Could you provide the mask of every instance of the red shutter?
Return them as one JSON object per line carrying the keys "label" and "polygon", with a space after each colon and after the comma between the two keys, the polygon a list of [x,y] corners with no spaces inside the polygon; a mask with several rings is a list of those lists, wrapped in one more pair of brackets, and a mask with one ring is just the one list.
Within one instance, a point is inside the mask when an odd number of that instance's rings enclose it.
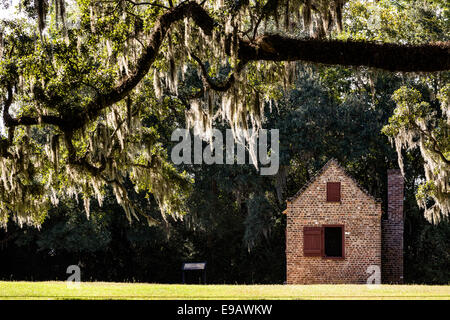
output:
{"label": "red shutter", "polygon": [[327,182],[327,201],[330,202],[340,202],[341,200],[341,183],[339,182]]}
{"label": "red shutter", "polygon": [[304,227],[303,232],[303,250],[304,256],[322,256],[322,228],[320,227]]}

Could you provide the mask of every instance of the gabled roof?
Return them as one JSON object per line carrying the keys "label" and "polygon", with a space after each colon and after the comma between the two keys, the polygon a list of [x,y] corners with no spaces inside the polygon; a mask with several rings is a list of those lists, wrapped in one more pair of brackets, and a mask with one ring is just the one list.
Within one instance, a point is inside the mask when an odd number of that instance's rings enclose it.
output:
{"label": "gabled roof", "polygon": [[339,168],[340,168],[345,175],[354,182],[357,187],[370,198],[376,202],[381,202],[381,199],[377,198],[374,197],[351,176],[344,167],[342,167],[336,159],[332,158],[320,169],[313,176],[296,194],[291,197],[287,198],[287,201],[291,202],[299,197],[315,180],[319,177],[333,164],[334,164]]}

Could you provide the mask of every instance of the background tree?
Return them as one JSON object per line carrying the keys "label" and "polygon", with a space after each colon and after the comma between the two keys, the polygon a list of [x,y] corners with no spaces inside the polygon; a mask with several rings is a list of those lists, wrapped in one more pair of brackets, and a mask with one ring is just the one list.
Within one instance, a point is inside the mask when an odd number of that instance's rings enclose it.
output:
{"label": "background tree", "polygon": [[[434,153],[430,137],[438,141],[437,147],[448,158],[445,129],[446,110],[437,98],[444,99],[449,72],[421,73],[386,72],[372,67],[401,71],[448,70],[449,10],[447,1],[349,1],[342,7],[343,23],[340,33],[333,2],[295,1],[203,2],[200,7],[187,1],[183,4],[156,2],[151,5],[123,0],[110,2],[88,1],[68,2],[56,1],[40,7],[37,2],[22,1],[22,16],[3,21],[0,70],[2,107],[0,214],[7,229],[0,230],[0,279],[65,279],[68,264],[82,265],[83,280],[167,282],[180,282],[180,262],[190,260],[207,260],[209,281],[217,283],[281,283],[285,280],[284,199],[296,193],[330,157],[335,157],[372,195],[386,199],[386,170],[397,165],[397,153],[388,140],[407,130],[415,135],[414,123],[426,123],[424,151]],[[438,181],[424,170],[427,165],[419,147],[401,150],[405,177],[405,280],[409,283],[449,283],[449,223],[444,214],[436,226],[427,221],[415,198],[426,199],[426,208],[439,208],[432,196],[436,189],[422,187],[420,183]],[[206,139],[212,126],[221,130],[261,126],[280,129],[281,166],[278,175],[271,177],[260,176],[252,165],[172,165],[166,158],[174,144],[170,139],[173,129],[188,126]],[[161,34],[161,23],[175,12],[183,16]],[[205,12],[214,20],[212,38],[200,30],[209,24]],[[26,226],[18,227],[12,220],[40,226],[40,230]],[[129,214],[144,218],[127,220],[122,208]],[[319,63],[341,63],[345,66],[328,66]],[[191,6],[183,13],[178,6]],[[199,14],[206,19],[197,25]],[[160,46],[150,47],[156,38]],[[441,175],[448,169],[441,163]],[[44,22],[40,33],[38,20]],[[251,60],[240,63],[243,56]]]}
{"label": "background tree", "polygon": [[[177,170],[187,172],[196,178],[186,206],[188,211],[182,220],[168,218],[164,220],[154,199],[146,199],[144,191],[132,200],[152,218],[152,226],[134,219],[130,225],[116,201],[111,190],[106,191],[103,208],[92,202],[90,220],[86,219],[82,204],[72,200],[50,210],[49,215],[39,231],[30,227],[19,228],[10,221],[7,232],[0,232],[0,258],[3,262],[0,267],[0,278],[38,280],[65,279],[67,266],[74,263],[82,266],[83,280],[164,282],[177,283],[181,281],[180,266],[183,261],[208,261],[208,283],[282,283],[285,279],[284,198],[296,193],[330,157],[336,157],[361,184],[377,197],[386,198],[387,184],[386,170],[396,165],[396,153],[381,130],[396,107],[395,103],[390,97],[403,82],[402,77],[388,74],[374,74],[375,101],[370,84],[353,75],[353,71],[339,67],[308,67],[299,69],[295,90],[278,103],[278,109],[271,112],[267,104],[265,115],[270,126],[279,125],[281,129],[280,143],[282,167],[286,176],[261,177],[252,165],[183,165]],[[417,179],[424,177],[423,164],[418,150],[411,150],[405,157],[405,280],[409,283],[448,283],[450,258],[448,254],[450,225],[445,219],[435,226],[424,220],[423,211],[416,205]],[[150,116],[163,142],[170,140],[172,121],[158,121],[158,116]],[[192,274],[186,279],[191,283],[199,283],[198,275]],[[184,121],[184,109],[177,111],[180,121]],[[130,182],[126,188],[133,190]]]}
{"label": "background tree", "polygon": [[[450,67],[449,42],[395,44],[336,39],[334,28],[341,30],[344,1],[204,1],[200,4],[194,1],[141,3],[127,0],[108,1],[86,0],[69,3],[54,1],[51,5],[45,0],[21,1],[21,7],[28,19],[3,20],[0,78],[3,101],[3,123],[7,129],[1,142],[1,219],[4,226],[10,216],[20,223],[41,225],[51,202],[54,206],[60,198],[82,194],[86,212],[89,216],[89,197],[94,196],[102,203],[104,185],[111,185],[117,200],[129,218],[138,214],[123,183],[129,178],[138,190],[145,190],[154,196],[162,212],[177,215],[185,213],[184,198],[189,185],[188,177],[177,171],[167,161],[166,151],[154,129],[143,123],[149,109],[158,110],[161,99],[174,99],[186,109],[188,125],[195,127],[197,133],[208,139],[215,118],[227,119],[233,132],[250,127],[257,129],[262,126],[264,105],[280,96],[280,88],[287,88],[297,74],[295,60],[318,63],[373,67],[393,71],[433,71],[446,70]],[[198,66],[202,84],[189,92],[177,91],[190,65]]]}
{"label": "background tree", "polygon": [[[425,215],[431,221],[439,222],[442,216],[448,216],[450,209],[450,123],[449,115],[450,111],[449,103],[450,95],[450,87],[448,83],[438,94],[441,110],[434,108],[427,102],[421,101],[421,93],[417,90],[403,87],[394,92],[393,98],[397,104],[394,114],[389,120],[389,124],[383,128],[383,132],[392,137],[397,149],[400,167],[404,175],[402,148],[411,149],[418,147],[421,155],[424,160],[425,177],[426,181],[421,183],[416,197],[421,207],[425,209]],[[434,201],[430,206],[429,202],[430,198]]]}

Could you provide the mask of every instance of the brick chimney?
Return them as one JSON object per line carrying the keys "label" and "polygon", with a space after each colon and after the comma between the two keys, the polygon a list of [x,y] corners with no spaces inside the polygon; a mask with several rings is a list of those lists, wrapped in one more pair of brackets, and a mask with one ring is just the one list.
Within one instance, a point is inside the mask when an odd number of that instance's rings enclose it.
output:
{"label": "brick chimney", "polygon": [[387,219],[382,220],[382,283],[403,283],[403,243],[404,221],[403,214],[404,184],[403,177],[399,169],[388,170],[388,192],[387,199],[388,203],[387,210]]}

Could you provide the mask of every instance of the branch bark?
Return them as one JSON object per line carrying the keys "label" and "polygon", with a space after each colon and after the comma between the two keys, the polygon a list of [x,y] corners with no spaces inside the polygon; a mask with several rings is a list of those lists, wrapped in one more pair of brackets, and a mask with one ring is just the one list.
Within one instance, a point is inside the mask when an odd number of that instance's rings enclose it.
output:
{"label": "branch bark", "polygon": [[417,45],[408,45],[389,43],[376,43],[372,42],[310,39],[298,39],[286,37],[279,35],[265,35],[257,38],[254,42],[240,40],[238,55],[241,60],[254,61],[258,60],[275,61],[300,61],[333,65],[354,66],[363,66],[391,71],[410,72],[432,72],[450,70],[450,41],[445,42]]}

